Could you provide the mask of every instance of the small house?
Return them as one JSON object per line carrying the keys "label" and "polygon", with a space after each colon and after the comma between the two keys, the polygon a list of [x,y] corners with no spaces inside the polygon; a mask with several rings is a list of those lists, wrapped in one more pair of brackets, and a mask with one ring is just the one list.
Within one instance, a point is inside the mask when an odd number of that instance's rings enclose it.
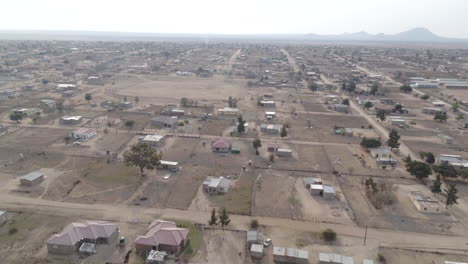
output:
{"label": "small house", "polygon": [[189,240],[188,233],[189,235],[189,230],[184,228],[178,228],[175,222],[159,220],[154,220],[146,229],[146,235],[138,236],[135,241],[135,247],[137,254],[143,254],[145,255],[155,249],[159,251],[163,251],[170,255],[178,255],[184,248],[187,244]]}
{"label": "small house", "polygon": [[71,136],[74,141],[80,141],[84,142],[97,135],[96,130],[91,128],[79,128],[71,133]]}
{"label": "small house", "polygon": [[310,184],[309,187],[311,195],[319,195],[323,196],[323,191],[324,189],[322,184]]}
{"label": "small house", "polygon": [[213,139],[211,143],[211,148],[213,152],[227,153],[229,152],[231,148],[231,144],[229,141],[219,138],[217,139]]}
{"label": "small house", "polygon": [[280,157],[292,157],[292,151],[291,149],[283,148],[278,148],[276,151],[276,155]]}
{"label": "small house", "polygon": [[240,147],[236,145],[232,145],[231,148],[231,153],[236,154],[240,154],[241,152]]}
{"label": "small house", "polygon": [[306,189],[309,189],[312,184],[320,184],[320,185],[322,184],[322,180],[321,178],[305,177],[304,176],[303,181],[304,185]]}
{"label": "small house", "polygon": [[331,107],[331,109],[337,112],[346,113],[350,112],[349,111],[349,106],[344,104],[333,104]]}
{"label": "small house", "polygon": [[276,104],[275,105],[275,101],[267,100],[263,100],[259,102],[260,106],[261,106],[268,108],[274,108]]}
{"label": "small house", "polygon": [[66,226],[60,233],[52,235],[47,242],[48,254],[67,255],[73,254],[78,251],[83,243],[102,244],[106,244],[110,245],[116,243],[120,233],[117,225],[116,224],[104,221],[91,221],[84,223],[72,223]]}
{"label": "small house", "polygon": [[445,113],[447,112],[443,109],[432,107],[427,107],[422,109],[422,113],[430,115],[434,115],[440,113]]}
{"label": "small house", "polygon": [[218,109],[217,111],[218,115],[233,116],[237,116],[239,114],[239,110],[237,108],[225,107],[221,109]]}
{"label": "small house", "polygon": [[163,116],[159,116],[157,117],[156,117],[151,120],[151,124],[153,127],[164,128],[175,128],[177,125],[178,119],[175,117]]}
{"label": "small house", "polygon": [[89,76],[87,79],[87,84],[90,85],[103,85],[104,83],[100,77],[96,76]]}
{"label": "small house", "polygon": [[374,261],[369,259],[364,259],[363,262],[363,264],[374,264]]}
{"label": "small house", "polygon": [[260,232],[256,230],[248,230],[247,233],[247,246],[250,247],[251,247],[252,244],[259,244],[263,245],[264,241],[264,235]]}
{"label": "small house", "polygon": [[76,95],[76,92],[73,90],[70,90],[62,92],[62,97],[72,97]]}
{"label": "small house", "polygon": [[178,170],[178,162],[170,161],[160,160],[160,162],[158,166],[159,169],[165,169],[173,172],[177,172]]}
{"label": "small house", "polygon": [[401,127],[406,126],[406,120],[399,116],[391,116],[390,118],[389,116],[389,120],[388,118],[390,124],[394,126],[399,126]]}
{"label": "small house", "polygon": [[81,123],[82,119],[82,116],[64,116],[60,118],[59,123],[62,124],[73,125]]}
{"label": "small house", "polygon": [[397,161],[395,160],[397,159],[393,158],[393,153],[390,149],[386,148],[372,148],[374,149],[370,149],[370,155],[375,159],[377,164],[384,165],[395,165]]}
{"label": "small house", "polygon": [[267,120],[271,120],[276,119],[276,112],[272,111],[266,111],[265,113],[265,117]]}
{"label": "small house", "polygon": [[250,255],[252,258],[261,259],[263,256],[263,245],[261,244],[255,244],[255,243],[251,245],[250,250]]}
{"label": "small house", "polygon": [[334,187],[332,185],[324,184],[323,185],[323,191],[322,195],[325,200],[334,200],[336,197],[336,193]]}
{"label": "small house", "polygon": [[412,191],[409,193],[409,197],[419,212],[426,213],[440,213],[444,212],[443,208],[440,203],[428,196],[425,196],[422,192],[418,191]]}
{"label": "small house", "polygon": [[203,185],[203,188],[207,193],[212,194],[222,194],[226,193],[230,191],[234,184],[232,180],[222,177],[218,177],[220,178],[210,178],[204,181],[202,185]]}
{"label": "small house", "polygon": [[153,134],[155,135],[148,135],[139,137],[138,140],[139,143],[143,143],[153,147],[156,147],[162,145],[164,141],[165,137],[165,135],[159,135]]}
{"label": "small house", "polygon": [[48,99],[44,99],[40,101],[40,105],[42,108],[49,109],[54,109],[56,106],[55,100]]}
{"label": "small house", "polygon": [[6,211],[0,211],[0,225],[1,225],[7,221],[7,215]]}
{"label": "small house", "polygon": [[440,101],[433,101],[432,103],[433,107],[438,108],[444,109],[446,104],[444,102]]}
{"label": "small house", "polygon": [[273,135],[278,135],[280,134],[282,129],[282,125],[274,124],[261,124],[260,129],[262,131],[268,134]]}
{"label": "small house", "polygon": [[20,178],[20,183],[22,186],[26,186],[31,187],[40,184],[44,179],[44,175],[42,172],[36,171],[34,172],[32,172],[21,177]]}

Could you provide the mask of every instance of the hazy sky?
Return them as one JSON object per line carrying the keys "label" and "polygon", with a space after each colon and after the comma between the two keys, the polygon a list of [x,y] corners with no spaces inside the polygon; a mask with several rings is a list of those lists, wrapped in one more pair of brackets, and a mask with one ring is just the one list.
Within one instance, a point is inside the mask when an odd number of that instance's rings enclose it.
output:
{"label": "hazy sky", "polygon": [[435,33],[443,36],[468,38],[468,0],[286,0],[177,0],[82,0],[78,1],[62,0],[1,0],[0,29],[27,29],[80,30],[138,32],[181,33],[217,33],[232,34],[309,33],[332,34],[365,30],[370,33],[395,33],[415,27],[426,27]]}

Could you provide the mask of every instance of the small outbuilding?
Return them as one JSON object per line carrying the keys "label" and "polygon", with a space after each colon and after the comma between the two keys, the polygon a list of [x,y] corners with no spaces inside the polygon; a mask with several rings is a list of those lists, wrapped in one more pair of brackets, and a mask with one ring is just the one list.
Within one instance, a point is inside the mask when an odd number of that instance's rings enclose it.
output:
{"label": "small outbuilding", "polygon": [[0,225],[1,225],[7,221],[7,212],[5,211],[0,211]]}
{"label": "small outbuilding", "polygon": [[20,184],[23,186],[27,186],[29,187],[37,185],[41,183],[44,179],[44,175],[42,172],[36,171],[34,172],[32,172],[21,177],[20,178]]}
{"label": "small outbuilding", "polygon": [[334,200],[336,197],[336,193],[334,187],[332,186],[333,185],[323,184],[323,192],[322,194],[324,199],[327,200]]}
{"label": "small outbuilding", "polygon": [[250,248],[250,255],[252,258],[261,259],[263,256],[263,245],[261,244],[252,244]]}
{"label": "small outbuilding", "polygon": [[292,157],[292,151],[291,149],[283,148],[278,148],[276,151],[276,155],[280,157]]}
{"label": "small outbuilding", "polygon": [[164,169],[169,170],[174,172],[178,171],[178,162],[162,160],[160,160],[160,163],[158,167],[160,169]]}

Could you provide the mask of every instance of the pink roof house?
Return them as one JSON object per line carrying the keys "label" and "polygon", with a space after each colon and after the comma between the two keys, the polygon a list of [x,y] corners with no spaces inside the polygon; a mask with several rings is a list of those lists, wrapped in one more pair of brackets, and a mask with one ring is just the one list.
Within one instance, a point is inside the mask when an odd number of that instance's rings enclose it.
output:
{"label": "pink roof house", "polygon": [[85,223],[72,223],[66,226],[60,233],[52,235],[47,242],[48,252],[54,254],[66,255],[76,252],[83,242],[89,242],[99,244],[109,244],[118,240],[119,230],[117,225],[106,221],[90,221]]}
{"label": "pink roof house", "polygon": [[219,139],[213,139],[211,143],[211,148],[213,152],[221,152],[226,153],[230,151],[231,147],[231,143],[228,141],[221,138],[217,138]]}
{"label": "pink roof house", "polygon": [[147,227],[146,231],[147,231],[146,235],[137,237],[135,241],[135,246],[138,253],[146,253],[152,250],[164,251],[168,254],[173,255],[179,254],[186,244],[188,240],[188,236],[189,230],[182,228],[178,228],[174,222],[159,220],[155,220]]}

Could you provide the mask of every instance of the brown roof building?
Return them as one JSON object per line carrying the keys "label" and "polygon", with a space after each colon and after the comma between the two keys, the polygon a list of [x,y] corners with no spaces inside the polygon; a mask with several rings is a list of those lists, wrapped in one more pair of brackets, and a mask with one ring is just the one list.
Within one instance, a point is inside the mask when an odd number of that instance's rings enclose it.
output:
{"label": "brown roof building", "polygon": [[178,228],[174,222],[158,220],[154,220],[147,228],[147,231],[146,235],[137,237],[135,241],[135,246],[138,253],[146,253],[152,250],[164,251],[168,254],[173,255],[177,255],[184,247],[188,241],[188,236],[189,230],[182,228]]}
{"label": "brown roof building", "polygon": [[69,255],[77,251],[81,244],[85,242],[99,244],[109,244],[118,240],[119,232],[118,225],[104,221],[90,221],[85,223],[72,223],[68,225],[58,234],[52,235],[47,242],[48,252],[52,254]]}

